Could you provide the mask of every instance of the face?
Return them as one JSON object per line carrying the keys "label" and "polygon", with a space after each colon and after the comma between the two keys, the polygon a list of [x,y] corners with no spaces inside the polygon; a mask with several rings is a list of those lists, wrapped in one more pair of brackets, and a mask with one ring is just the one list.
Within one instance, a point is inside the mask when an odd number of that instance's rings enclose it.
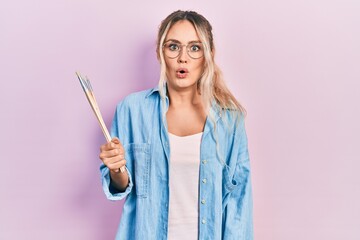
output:
{"label": "face", "polygon": [[[200,78],[204,67],[204,56],[200,54],[203,52],[203,47],[200,42],[200,40],[193,25],[188,20],[183,20],[174,24],[169,30],[165,40],[165,45],[163,49],[166,66],[167,83],[169,88],[179,91],[191,89],[197,89],[197,82]],[[175,53],[180,53],[177,57]]]}

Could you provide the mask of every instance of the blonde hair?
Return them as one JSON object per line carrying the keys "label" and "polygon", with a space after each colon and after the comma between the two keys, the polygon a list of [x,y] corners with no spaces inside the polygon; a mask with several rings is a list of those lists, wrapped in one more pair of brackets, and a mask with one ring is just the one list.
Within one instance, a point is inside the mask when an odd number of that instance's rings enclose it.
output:
{"label": "blonde hair", "polygon": [[[157,46],[156,50],[158,58],[160,62],[160,69],[159,90],[163,99],[165,99],[164,87],[166,83],[166,65],[162,49],[165,39],[170,28],[178,21],[187,20],[193,25],[204,47],[204,53],[205,63],[204,70],[201,77],[198,81],[198,91],[200,92],[206,112],[208,112],[210,107],[215,107],[220,112],[228,110],[233,110],[232,112],[245,115],[246,111],[240,103],[236,99],[227,87],[223,79],[221,71],[214,61],[214,56],[215,50],[212,31],[212,27],[206,18],[194,11],[183,11],[179,10],[172,13],[162,21],[158,31]],[[215,100],[216,104],[213,104]]]}
{"label": "blonde hair", "polygon": [[[163,20],[159,28],[156,52],[157,50],[157,56],[160,62],[160,70],[159,89],[163,105],[165,105],[165,101],[166,69],[166,65],[162,49],[169,29],[177,22],[185,20],[189,21],[194,27],[204,47],[204,70],[198,82],[198,90],[201,96],[205,110],[213,124],[214,130],[213,132],[216,144],[216,153],[220,162],[224,166],[226,166],[225,157],[220,153],[217,133],[216,128],[215,116],[213,112],[208,110],[213,109],[225,117],[222,118],[226,124],[227,122],[228,130],[231,131],[233,123],[238,124],[241,116],[246,114],[245,109],[236,99],[227,87],[225,83],[221,72],[214,60],[214,56],[215,50],[212,31],[212,27],[206,18],[199,14],[193,11],[183,11],[179,10],[172,13]],[[162,118],[166,118],[165,114]]]}

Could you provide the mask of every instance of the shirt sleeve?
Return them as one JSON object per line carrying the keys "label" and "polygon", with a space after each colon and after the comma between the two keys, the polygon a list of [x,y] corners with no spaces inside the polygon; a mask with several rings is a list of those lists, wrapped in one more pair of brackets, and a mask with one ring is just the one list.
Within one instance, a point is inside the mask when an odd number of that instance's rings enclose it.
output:
{"label": "shirt sleeve", "polygon": [[[126,166],[126,171],[129,177],[129,183],[127,187],[124,192],[116,191],[111,184],[110,174],[110,170],[103,164],[101,164],[100,169],[102,187],[104,192],[106,196],[109,200],[120,200],[126,197],[131,191],[133,187],[133,181],[129,170]],[[123,102],[119,103],[116,110],[112,123],[111,132],[111,137],[118,137],[123,145],[122,140],[124,136],[124,132],[122,126],[126,127],[127,122],[127,108],[124,100]]]}
{"label": "shirt sleeve", "polygon": [[237,161],[233,178],[233,184],[236,185],[230,195],[224,214],[224,228],[223,239],[253,240],[253,233],[252,192],[250,172],[250,165],[247,138],[243,118],[235,134],[236,141],[236,146],[238,146]]}
{"label": "shirt sleeve", "polygon": [[101,176],[102,186],[104,192],[108,200],[121,200],[123,199],[131,192],[133,185],[132,179],[129,171],[127,167],[126,168],[127,173],[129,177],[129,183],[127,187],[124,192],[120,192],[116,191],[115,190],[111,185],[110,178],[110,171],[103,163],[100,167]]}

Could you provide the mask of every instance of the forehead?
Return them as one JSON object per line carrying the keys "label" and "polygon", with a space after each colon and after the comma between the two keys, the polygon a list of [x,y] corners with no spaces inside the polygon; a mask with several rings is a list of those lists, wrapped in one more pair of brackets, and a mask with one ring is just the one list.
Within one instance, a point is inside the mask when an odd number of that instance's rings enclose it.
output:
{"label": "forehead", "polygon": [[172,39],[180,41],[181,43],[185,43],[193,41],[200,41],[200,40],[196,31],[192,23],[187,20],[182,20],[177,22],[169,29],[169,30],[166,37],[166,40]]}

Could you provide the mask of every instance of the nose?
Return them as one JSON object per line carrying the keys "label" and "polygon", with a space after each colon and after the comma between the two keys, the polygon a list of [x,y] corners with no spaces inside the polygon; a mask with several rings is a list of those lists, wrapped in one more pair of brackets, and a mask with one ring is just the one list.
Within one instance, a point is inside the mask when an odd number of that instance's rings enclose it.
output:
{"label": "nose", "polygon": [[187,52],[186,46],[182,46],[182,47],[179,54],[178,59],[177,58],[178,63],[187,63],[187,54],[186,50]]}

